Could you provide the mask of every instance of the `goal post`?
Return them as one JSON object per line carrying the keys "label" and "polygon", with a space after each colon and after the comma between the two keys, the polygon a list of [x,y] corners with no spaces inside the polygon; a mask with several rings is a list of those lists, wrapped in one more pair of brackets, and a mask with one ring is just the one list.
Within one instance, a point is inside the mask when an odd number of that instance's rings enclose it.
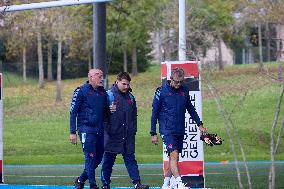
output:
{"label": "goal post", "polygon": [[0,182],[2,183],[4,182],[3,171],[3,76],[1,72],[0,75],[0,180],[1,178]]}
{"label": "goal post", "polygon": [[97,3],[108,2],[112,0],[60,0],[58,1],[43,2],[37,3],[24,4],[16,5],[12,5],[4,6],[0,7],[0,12],[10,12],[27,10],[40,9],[56,7],[67,6],[76,5]]}

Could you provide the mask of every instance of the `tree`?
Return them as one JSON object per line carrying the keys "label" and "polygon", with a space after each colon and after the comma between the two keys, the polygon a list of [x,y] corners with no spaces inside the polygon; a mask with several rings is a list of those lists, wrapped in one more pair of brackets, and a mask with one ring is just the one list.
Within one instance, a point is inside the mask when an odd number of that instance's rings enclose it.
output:
{"label": "tree", "polygon": [[62,43],[68,39],[73,28],[76,24],[75,25],[76,20],[72,15],[70,11],[72,11],[72,8],[68,7],[63,7],[65,8],[55,9],[53,10],[52,14],[54,17],[54,21],[52,25],[51,25],[54,38],[57,40],[57,50],[58,48],[57,57],[57,72],[56,93],[56,102],[58,102],[62,101],[61,93],[62,89],[62,83],[61,85],[62,75]]}
{"label": "tree", "polygon": [[27,67],[27,49],[34,38],[34,35],[30,27],[32,20],[32,15],[30,11],[23,11],[25,12],[20,12],[8,15],[9,18],[6,20],[7,28],[10,31],[7,38],[7,49],[8,51],[7,55],[10,56],[15,56],[21,54],[22,58],[22,71],[23,81],[26,82],[27,75],[26,71]]}
{"label": "tree", "polygon": [[195,51],[201,49],[195,54],[200,54],[200,52],[205,56],[207,49],[212,46],[212,42],[217,44],[218,50],[218,65],[220,70],[224,69],[222,52],[221,47],[221,42],[223,41],[228,42],[225,37],[229,36],[232,33],[235,20],[233,16],[233,12],[236,7],[235,1],[228,0],[224,1],[220,0],[214,0],[212,1],[208,0],[196,2],[197,1],[191,1],[187,4],[190,8],[188,12],[188,16],[190,21],[188,23],[188,40],[191,46],[190,51]]}
{"label": "tree", "polygon": [[36,33],[37,39],[37,48],[38,62],[39,84],[39,88],[44,88],[44,72],[43,61],[42,44],[42,21],[43,23],[45,18],[44,15],[40,12],[38,13],[34,13],[34,17],[35,21],[34,29]]}
{"label": "tree", "polygon": [[[121,56],[121,60],[124,60],[124,66],[126,69],[127,54],[131,52],[132,68],[132,74],[135,75],[138,73],[139,66],[142,62],[138,61],[140,53],[144,53],[147,48],[148,42],[147,42],[150,38],[149,34],[152,28],[151,26],[152,16],[155,10],[160,3],[159,1],[150,0],[142,1],[136,1],[136,2],[127,0],[129,1],[118,1],[114,3],[108,7],[108,29],[107,27],[108,35],[108,40],[110,45],[108,47],[108,51],[114,51],[114,45],[110,42],[116,42],[115,47],[118,48],[117,54],[118,52]],[[146,57],[147,53],[142,56]],[[123,66],[120,67],[123,68]]]}
{"label": "tree", "polygon": [[92,69],[92,47],[93,43],[92,32],[93,32],[92,27],[92,10],[93,10],[91,5],[84,5],[76,7],[72,7],[72,13],[70,10],[70,15],[73,19],[74,20],[73,24],[72,29],[69,34],[72,41],[70,44],[69,49],[69,57],[78,59],[85,63],[86,61],[88,64],[88,69]]}

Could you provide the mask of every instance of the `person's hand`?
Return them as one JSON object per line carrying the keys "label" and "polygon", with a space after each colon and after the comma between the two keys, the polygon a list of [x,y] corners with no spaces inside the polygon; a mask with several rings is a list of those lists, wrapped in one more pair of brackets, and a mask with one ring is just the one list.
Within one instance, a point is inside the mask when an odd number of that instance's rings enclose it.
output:
{"label": "person's hand", "polygon": [[207,133],[207,128],[203,127],[203,125],[200,125],[199,128],[200,132],[203,133]]}
{"label": "person's hand", "polygon": [[151,142],[156,145],[158,144],[158,139],[157,135],[153,135],[152,137],[151,135]]}
{"label": "person's hand", "polygon": [[113,113],[116,111],[116,105],[113,101],[112,104],[108,107],[110,108],[110,112]]}
{"label": "person's hand", "polygon": [[77,135],[75,134],[70,134],[70,140],[71,144],[75,144],[73,145],[77,144]]}

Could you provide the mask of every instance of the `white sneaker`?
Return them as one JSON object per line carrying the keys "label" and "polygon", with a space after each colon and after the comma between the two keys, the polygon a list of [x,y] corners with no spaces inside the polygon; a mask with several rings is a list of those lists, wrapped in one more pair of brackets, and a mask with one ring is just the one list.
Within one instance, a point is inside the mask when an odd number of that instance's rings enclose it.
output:
{"label": "white sneaker", "polygon": [[170,187],[170,189],[177,189],[177,185],[176,184],[172,184]]}
{"label": "white sneaker", "polygon": [[190,189],[190,187],[187,187],[183,184],[185,183],[179,182],[178,182],[176,186],[177,186],[177,189]]}
{"label": "white sneaker", "polygon": [[162,184],[164,185],[160,188],[163,189],[170,189],[172,188],[168,185]]}

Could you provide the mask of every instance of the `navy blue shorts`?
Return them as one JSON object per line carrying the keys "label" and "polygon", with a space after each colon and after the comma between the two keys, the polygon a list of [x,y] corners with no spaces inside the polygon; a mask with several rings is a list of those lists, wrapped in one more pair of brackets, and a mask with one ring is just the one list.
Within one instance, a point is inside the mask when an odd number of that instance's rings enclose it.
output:
{"label": "navy blue shorts", "polygon": [[165,135],[161,136],[163,141],[166,146],[167,151],[168,155],[175,150],[177,150],[179,154],[180,152],[181,154],[183,147],[183,143],[184,135]]}

